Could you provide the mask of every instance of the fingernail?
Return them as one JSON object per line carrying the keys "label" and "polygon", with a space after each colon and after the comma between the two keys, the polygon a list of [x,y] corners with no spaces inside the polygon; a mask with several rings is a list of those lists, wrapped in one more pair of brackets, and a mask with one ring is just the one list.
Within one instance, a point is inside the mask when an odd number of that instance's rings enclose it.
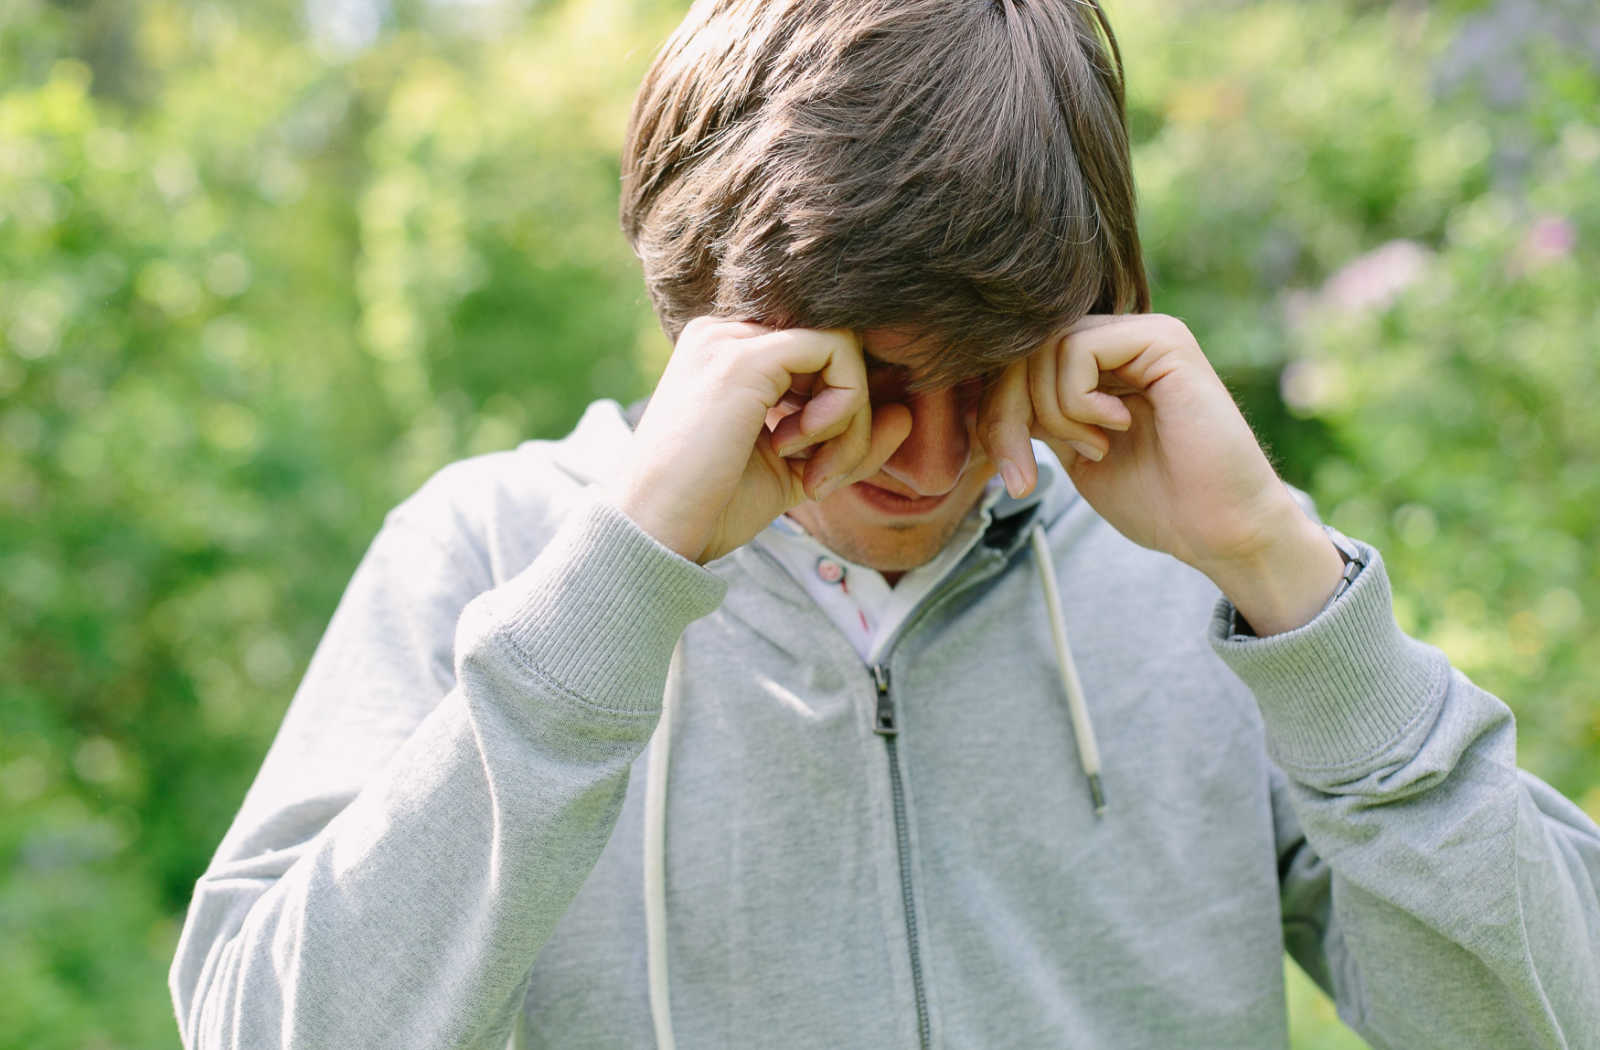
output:
{"label": "fingernail", "polygon": [[1008,493],[1014,498],[1021,498],[1026,488],[1026,483],[1022,472],[1014,462],[1008,459],[1000,459],[999,464],[999,470]]}
{"label": "fingernail", "polygon": [[1068,443],[1078,454],[1094,462],[1098,462],[1103,459],[1104,453],[1094,446],[1081,442],[1073,441]]}
{"label": "fingernail", "polygon": [[846,479],[842,476],[837,476],[825,480],[816,486],[814,500],[819,502],[826,499],[836,491]]}

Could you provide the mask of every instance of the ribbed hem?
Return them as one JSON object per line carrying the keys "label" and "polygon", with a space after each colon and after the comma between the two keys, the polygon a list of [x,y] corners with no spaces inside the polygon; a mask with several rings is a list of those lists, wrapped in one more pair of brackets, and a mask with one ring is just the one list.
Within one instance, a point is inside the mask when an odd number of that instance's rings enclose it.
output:
{"label": "ribbed hem", "polygon": [[717,608],[727,585],[710,572],[661,545],[622,512],[596,498],[565,521],[543,553],[525,572],[497,589],[496,604],[504,615],[497,633],[526,663],[584,702],[621,713],[653,713],[659,709],[661,689],[674,646],[687,624]]}
{"label": "ribbed hem", "polygon": [[1215,651],[1254,693],[1266,724],[1269,752],[1287,772],[1353,772],[1361,764],[1378,762],[1433,716],[1444,695],[1450,668],[1443,654],[1404,635],[1393,619],[1390,585],[1379,552],[1362,543],[1370,561],[1345,594],[1311,622],[1295,630],[1263,638],[1230,635],[1235,610],[1224,598],[1214,610],[1209,639]]}

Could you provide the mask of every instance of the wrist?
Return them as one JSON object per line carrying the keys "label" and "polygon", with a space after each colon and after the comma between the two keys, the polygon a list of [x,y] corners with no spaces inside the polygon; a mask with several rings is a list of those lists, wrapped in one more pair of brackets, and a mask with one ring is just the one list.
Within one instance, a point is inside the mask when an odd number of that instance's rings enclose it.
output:
{"label": "wrist", "polygon": [[1324,530],[1290,500],[1281,520],[1262,533],[1267,540],[1246,555],[1203,569],[1259,637],[1283,633],[1307,624],[1321,612],[1344,579],[1346,560]]}
{"label": "wrist", "polygon": [[652,497],[652,492],[660,493],[661,486],[633,483],[632,479],[626,478],[605,488],[605,500],[632,521],[636,526],[663,546],[690,561],[699,563],[709,541],[697,527],[689,507],[663,506],[661,499]]}

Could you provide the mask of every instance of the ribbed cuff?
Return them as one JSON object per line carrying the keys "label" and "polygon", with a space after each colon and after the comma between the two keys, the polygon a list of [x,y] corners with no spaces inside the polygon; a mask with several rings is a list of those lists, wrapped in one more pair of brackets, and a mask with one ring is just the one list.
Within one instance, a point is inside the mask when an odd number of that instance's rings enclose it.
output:
{"label": "ribbed cuff", "polygon": [[1217,604],[1210,627],[1210,642],[1217,653],[1254,693],[1266,724],[1269,750],[1286,772],[1351,771],[1362,764],[1386,760],[1389,752],[1432,716],[1443,698],[1450,670],[1443,654],[1406,636],[1394,622],[1389,581],[1378,551],[1361,543],[1370,560],[1347,592],[1309,623],[1289,632],[1262,638],[1231,635],[1235,609],[1224,599]]}
{"label": "ribbed cuff", "polygon": [[533,565],[495,591],[495,604],[501,616],[497,635],[530,666],[585,702],[624,714],[658,711],[661,689],[674,645],[690,622],[715,610],[724,596],[727,584],[710,572],[661,545],[615,507],[598,498],[571,515]]}

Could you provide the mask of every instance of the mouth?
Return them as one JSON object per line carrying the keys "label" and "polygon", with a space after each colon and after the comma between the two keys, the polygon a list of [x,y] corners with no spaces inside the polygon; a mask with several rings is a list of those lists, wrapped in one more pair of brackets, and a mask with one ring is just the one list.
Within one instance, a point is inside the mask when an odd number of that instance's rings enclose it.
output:
{"label": "mouth", "polygon": [[880,513],[895,516],[915,516],[929,513],[941,507],[949,497],[949,493],[937,496],[918,497],[905,495],[865,482],[859,482],[849,487],[858,498]]}

